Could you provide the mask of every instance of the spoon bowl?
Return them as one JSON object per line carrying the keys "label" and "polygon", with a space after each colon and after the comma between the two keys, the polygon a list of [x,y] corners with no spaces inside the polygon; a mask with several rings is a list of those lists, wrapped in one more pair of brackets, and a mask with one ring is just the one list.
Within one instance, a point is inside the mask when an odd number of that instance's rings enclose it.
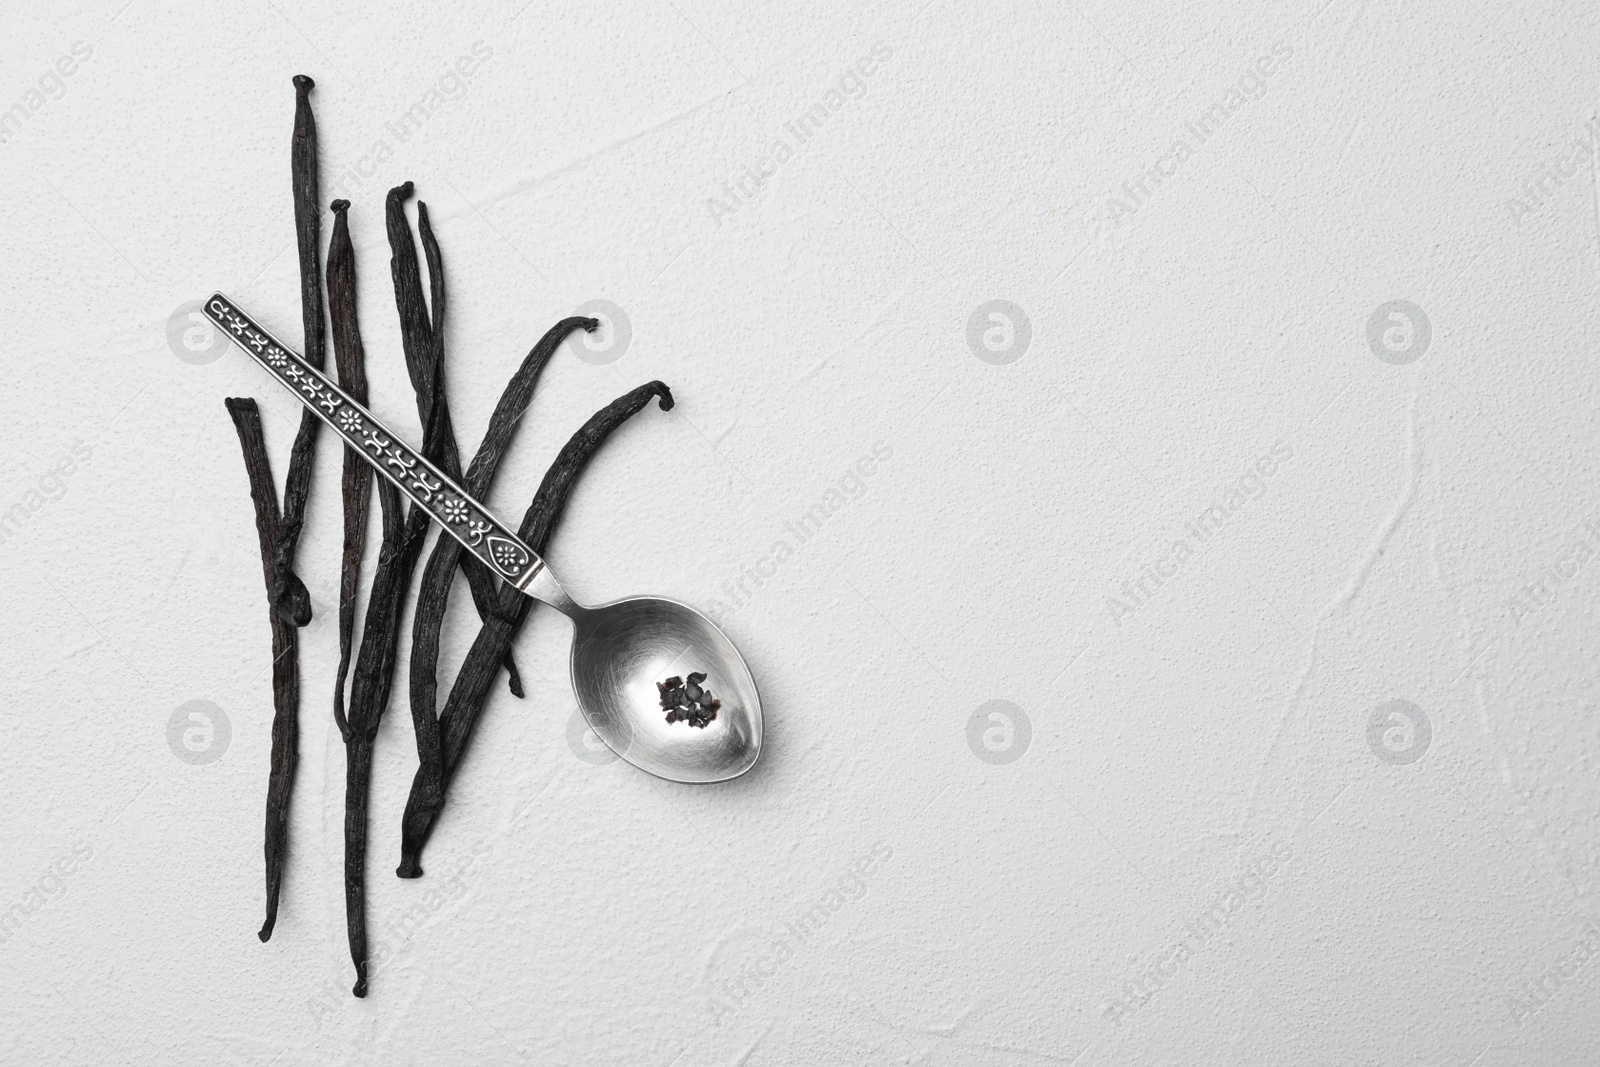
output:
{"label": "spoon bowl", "polygon": [[[581,710],[596,735],[622,758],[642,770],[668,780],[696,783],[720,782],[740,776],[756,763],[762,746],[762,717],[756,684],[738,650],[709,618],[686,604],[663,598],[639,597],[587,608],[575,604],[566,612],[574,623],[570,678]],[[682,718],[669,723],[660,686],[674,679],[684,681],[696,673],[706,676],[699,686],[721,703],[712,719],[702,727]]]}

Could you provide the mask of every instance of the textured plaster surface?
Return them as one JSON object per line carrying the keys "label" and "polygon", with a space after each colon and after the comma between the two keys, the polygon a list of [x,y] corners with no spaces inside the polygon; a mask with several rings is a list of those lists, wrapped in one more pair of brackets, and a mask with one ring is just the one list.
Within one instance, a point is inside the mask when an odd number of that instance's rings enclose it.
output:
{"label": "textured plaster surface", "polygon": [[[1558,0],[803,4],[482,2],[402,6],[112,1],[8,13],[0,48],[0,303],[7,387],[0,399],[0,1062],[20,1064],[1217,1064],[1503,1065],[1600,1063],[1600,681],[1594,669],[1600,590],[1600,199],[1594,173],[1600,13]],[[548,325],[595,299],[622,309],[628,328],[553,360],[489,502],[515,521],[557,448],[592,410],[644,380],[666,380],[679,407],[637,415],[589,469],[549,555],[580,600],[656,591],[707,608],[747,655],[766,700],[767,752],[748,777],[712,788],[663,783],[607,757],[573,716],[564,622],[538,609],[516,645],[528,697],[495,691],[416,882],[391,876],[414,758],[403,660],[377,747],[369,864],[372,995],[352,999],[341,890],[343,747],[329,717],[336,642],[339,453],[323,439],[300,561],[318,615],[303,635],[300,759],[280,920],[263,946],[261,835],[271,713],[268,629],[249,495],[224,396],[256,395],[281,486],[298,405],[184,310],[220,288],[291,342],[301,338],[288,173],[294,73],[315,77],[324,202],[350,198],[373,409],[415,436],[381,223],[384,191],[409,178],[431,210],[449,276],[448,375],[462,448],[474,449],[505,378]],[[445,631],[447,682],[478,628],[460,586]]]}

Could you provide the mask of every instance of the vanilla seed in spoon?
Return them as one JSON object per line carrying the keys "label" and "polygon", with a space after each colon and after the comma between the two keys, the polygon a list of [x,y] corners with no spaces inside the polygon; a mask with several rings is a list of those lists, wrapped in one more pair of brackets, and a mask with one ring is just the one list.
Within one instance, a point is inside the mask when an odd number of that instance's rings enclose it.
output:
{"label": "vanilla seed in spoon", "polygon": [[656,684],[661,695],[660,706],[667,711],[666,722],[671,723],[683,721],[694,727],[703,729],[716,718],[722,703],[699,684],[706,680],[705,673],[698,672],[687,675],[687,685],[681,677],[674,676]]}

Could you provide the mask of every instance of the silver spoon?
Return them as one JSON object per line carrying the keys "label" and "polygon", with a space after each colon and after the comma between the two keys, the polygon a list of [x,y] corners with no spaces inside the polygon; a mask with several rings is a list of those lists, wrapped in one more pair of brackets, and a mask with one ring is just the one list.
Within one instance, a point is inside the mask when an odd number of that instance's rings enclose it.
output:
{"label": "silver spoon", "polygon": [[762,742],[762,716],[755,682],[737,649],[708,618],[688,605],[661,598],[630,598],[588,608],[573,602],[546,564],[517,535],[329,379],[219,293],[206,302],[203,313],[379,471],[508,584],[565,614],[574,624],[570,671],[577,702],[592,729],[617,755],[646,772],[675,782],[702,783],[728,780],[747,772],[759,758]]}

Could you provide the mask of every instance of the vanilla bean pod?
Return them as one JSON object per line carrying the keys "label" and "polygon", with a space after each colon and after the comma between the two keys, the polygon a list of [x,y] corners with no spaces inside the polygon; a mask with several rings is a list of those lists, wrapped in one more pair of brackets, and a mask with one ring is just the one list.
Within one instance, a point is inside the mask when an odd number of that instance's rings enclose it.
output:
{"label": "vanilla bean pod", "polygon": [[[411,708],[419,758],[418,780],[422,783],[421,805],[435,811],[442,802],[443,770],[437,715],[437,666],[441,629],[448,602],[450,587],[463,547],[454,537],[438,537],[424,570],[416,601],[409,673]],[[500,396],[484,438],[461,484],[470,496],[484,500],[498,465],[529,404],[541,372],[562,342],[576,329],[592,331],[600,327],[597,318],[568,317],[549,330],[531,350]],[[422,871],[402,865],[395,873],[402,878],[419,877]]]}
{"label": "vanilla bean pod", "polygon": [[[432,230],[427,205],[418,200],[418,234],[428,264],[432,321],[433,361],[443,367],[444,345],[444,325],[446,301],[441,250]],[[474,556],[465,556],[458,561],[468,581],[469,590],[481,620],[486,618],[499,580]],[[459,482],[462,478],[459,452],[441,385],[437,400],[443,425],[441,433],[442,465],[447,473]],[[525,696],[520,675],[509,649],[505,661],[510,691],[519,698]]]}
{"label": "vanilla bean pod", "polygon": [[399,631],[399,617],[409,579],[421,545],[422,536],[408,537],[410,523],[403,518],[400,492],[386,479],[379,479],[378,490],[383,526],[382,546],[369,595],[360,651],[356,661],[345,741],[347,759],[344,874],[348,942],[358,978],[352,991],[357,998],[366,996],[368,972],[365,921],[365,864],[368,814],[373,748],[381,719],[388,702]]}
{"label": "vanilla bean pod", "polygon": [[[305,360],[320,370],[324,365],[325,335],[320,259],[320,219],[316,124],[308,97],[315,81],[302,74],[292,78],[296,93],[296,108],[291,150],[291,177],[300,279]],[[271,601],[295,626],[306,626],[312,615],[309,595],[301,579],[293,571],[294,558],[304,519],[320,419],[308,410],[304,412],[292,449],[275,552]]]}
{"label": "vanilla bean pod", "polygon": [[[264,840],[266,891],[266,915],[258,936],[263,943],[271,937],[277,914],[287,841],[288,809],[297,762],[298,660],[297,632],[275,607],[269,595],[268,610],[271,632],[274,710]],[[257,404],[251,398],[227,398],[225,404],[238,435],[250,485],[266,588],[270,591],[273,582],[275,553],[281,517]]]}
{"label": "vanilla bean pod", "polygon": [[437,414],[430,372],[436,363],[429,312],[423,293],[419,264],[409,223],[404,212],[404,203],[413,196],[414,184],[408,181],[388,191],[385,203],[386,232],[391,250],[391,272],[400,327],[403,352],[425,434],[434,433]]}
{"label": "vanilla bean pod", "polygon": [[[351,992],[358,997],[365,997],[369,980],[365,920],[365,862],[373,746],[390,697],[405,595],[430,522],[429,512],[414,503],[403,516],[399,490],[385,478],[377,484],[383,524],[382,546],[369,595],[361,645],[356,662],[345,735],[347,759],[344,874],[348,942],[358,978]],[[386,203],[386,223],[392,251],[391,263],[405,359],[423,429],[422,456],[441,465],[447,441],[452,445],[439,349],[434,343],[422,296],[418,267],[402,205],[412,186],[408,182],[390,191]]]}
{"label": "vanilla bean pod", "polygon": [[[336,673],[333,716],[342,736],[349,738],[349,728],[345,713],[345,684],[351,660],[353,629],[360,568],[369,518],[373,469],[355,449],[347,445],[344,450],[341,489],[344,516],[339,609],[339,661]],[[368,402],[363,347],[358,324],[354,251],[348,228],[349,200],[337,199],[330,206],[336,217],[327,263],[327,284],[330,322],[339,384],[360,404]]]}
{"label": "vanilla bean pod", "polygon": [[[298,639],[293,627],[304,626],[311,618],[309,593],[291,568],[305,509],[319,421],[310,411],[304,412],[291,454],[281,512],[273,483],[258,408],[253,398],[228,398],[225,403],[241,443],[255,509],[272,630],[274,708],[264,843],[266,878],[266,917],[257,937],[264,942],[271,938],[277,916],[287,844],[288,812],[297,761],[298,733]],[[306,357],[319,369],[324,363],[317,195],[317,137],[308,95],[315,83],[303,74],[293,78],[297,97],[291,149],[291,180],[300,267]]]}
{"label": "vanilla bean pod", "polygon": [[[386,200],[386,228],[391,250],[391,269],[402,332],[402,344],[416,394],[426,437],[431,433],[439,451],[431,457],[449,477],[458,482],[462,479],[460,461],[444,387],[443,366],[445,297],[442,257],[431,228],[426,203],[418,202],[418,229],[429,267],[432,304],[431,322],[423,296],[419,266],[403,204],[413,194],[413,184],[408,181],[390,191]],[[463,554],[458,558],[481,620],[488,617],[498,580],[476,556]],[[520,675],[508,650],[505,662],[509,689],[518,697],[524,696]]]}
{"label": "vanilla bean pod", "polygon": [[[429,525],[429,513],[414,503],[403,518],[400,491],[384,477],[377,482],[383,525],[383,542],[369,595],[363,634],[352,683],[348,725],[345,737],[347,760],[345,829],[345,886],[348,942],[357,974],[353,995],[364,998],[367,991],[368,967],[365,922],[365,867],[369,793],[374,742],[390,697],[404,598]],[[433,396],[439,385],[436,374],[422,372],[417,379],[418,410],[425,408],[424,396]],[[422,455],[433,460],[438,450],[437,434],[425,429]]]}
{"label": "vanilla bean pod", "polygon": [[[367,988],[367,952],[365,926],[365,858],[372,755],[378,729],[389,702],[405,595],[430,523],[430,514],[414,503],[402,520],[400,492],[386,479],[379,479],[378,489],[385,533],[369,596],[361,648],[357,658],[346,738],[347,762],[345,837],[345,880],[348,939],[358,978],[352,994],[364,998]],[[436,444],[424,435],[423,456],[435,461]]]}
{"label": "vanilla bean pod", "polygon": [[[402,823],[402,856],[400,868],[409,878],[421,875],[420,854],[443,806],[445,795],[491,687],[498,666],[533,604],[533,600],[507,584],[499,590],[489,619],[485,621],[457,675],[438,723],[443,770],[435,804],[428,795],[431,785],[422,780],[422,767],[415,775]],[[654,380],[627,393],[593,415],[564,446],[546,473],[517,533],[531,549],[542,556],[577,477],[612,432],[656,396],[662,410],[670,410],[674,402],[669,388]]]}

